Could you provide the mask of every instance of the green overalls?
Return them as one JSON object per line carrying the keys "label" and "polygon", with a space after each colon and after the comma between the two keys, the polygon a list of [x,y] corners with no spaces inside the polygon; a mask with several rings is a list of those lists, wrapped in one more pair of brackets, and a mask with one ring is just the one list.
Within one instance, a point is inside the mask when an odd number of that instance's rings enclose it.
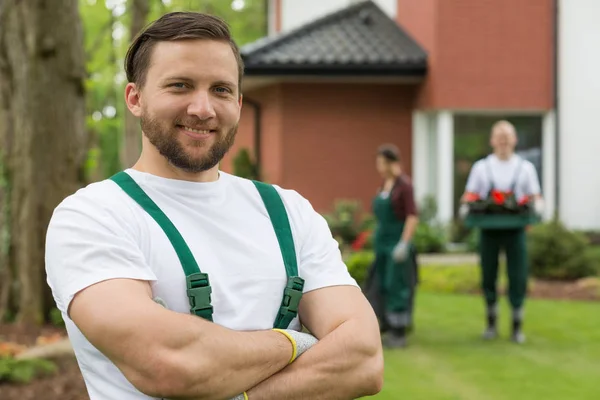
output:
{"label": "green overalls", "polygon": [[[213,308],[211,302],[211,289],[208,275],[201,272],[190,250],[182,236],[173,224],[156,204],[126,172],[121,171],[110,178],[116,183],[152,217],[163,230],[173,246],[176,252],[186,276],[186,287],[190,305],[190,313],[194,314],[212,322]],[[287,329],[290,323],[296,316],[298,312],[298,306],[303,293],[304,281],[298,274],[297,262],[293,238],[285,207],[276,189],[272,186],[261,182],[253,181],[265,205],[277,237],[288,279],[283,295],[281,306],[274,322],[274,328]]]}
{"label": "green overalls", "polygon": [[[482,270],[482,287],[488,307],[494,307],[497,301],[497,289],[496,284],[497,280],[500,250],[504,249],[506,253],[507,264],[509,301],[513,309],[521,309],[526,295],[528,270],[526,240],[525,228],[516,228],[514,229],[481,229],[480,236],[480,254]],[[521,166],[519,163],[511,185],[511,191],[515,192]],[[490,183],[490,194],[494,187],[493,177],[489,166],[486,162]]]}
{"label": "green overalls", "polygon": [[404,221],[398,219],[393,210],[391,195],[384,195],[380,194],[373,199],[372,207],[377,223],[374,235],[374,246],[375,254],[374,271],[378,281],[382,311],[379,316],[384,319],[381,323],[394,329],[407,327],[410,321],[409,311],[411,290],[412,256],[412,244],[406,259],[399,263],[394,261],[392,257],[392,251],[401,239],[404,227]]}

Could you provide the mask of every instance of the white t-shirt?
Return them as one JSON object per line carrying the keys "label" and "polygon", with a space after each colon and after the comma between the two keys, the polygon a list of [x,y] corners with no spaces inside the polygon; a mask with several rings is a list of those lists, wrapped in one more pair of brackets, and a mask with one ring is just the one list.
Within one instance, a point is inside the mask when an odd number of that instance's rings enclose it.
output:
{"label": "white t-shirt", "polygon": [[[56,209],[49,224],[46,243],[46,263],[47,279],[58,307],[62,313],[78,362],[92,400],[112,400],[151,399],[135,389],[113,363],[86,339],[66,313],[75,294],[92,284],[112,278],[127,278],[150,281],[155,300],[159,299],[172,311],[189,314],[185,275],[174,249],[159,225],[112,180],[104,180],[81,189],[64,200]],[[201,183],[167,179],[133,170],[126,170],[171,220],[186,241],[202,272],[208,273],[212,291],[213,318],[215,323],[236,330],[264,330],[272,328],[287,280],[286,273],[277,239],[262,199],[251,181],[221,172],[217,182]],[[304,292],[335,285],[357,285],[342,260],[337,242],[333,239],[326,222],[312,207],[309,202],[294,191],[282,189],[276,186],[288,213],[298,261],[299,275],[305,279]],[[297,317],[290,325],[291,329],[301,329]]]}
{"label": "white t-shirt", "polygon": [[485,158],[476,162],[472,168],[466,186],[466,191],[476,193],[482,198],[487,198],[493,181],[494,188],[501,191],[507,191],[512,189],[512,185],[516,179],[515,195],[518,200],[525,195],[535,195],[540,194],[540,185],[536,170],[532,163],[521,158],[520,156],[514,155],[507,160],[500,160],[496,155],[492,154]]}

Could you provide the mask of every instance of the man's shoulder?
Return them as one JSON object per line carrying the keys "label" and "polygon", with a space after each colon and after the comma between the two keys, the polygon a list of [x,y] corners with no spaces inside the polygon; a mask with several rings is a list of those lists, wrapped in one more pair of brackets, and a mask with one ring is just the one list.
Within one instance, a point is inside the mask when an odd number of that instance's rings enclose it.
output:
{"label": "man's shoulder", "polygon": [[98,213],[109,212],[115,212],[122,208],[124,203],[120,188],[113,182],[109,178],[101,181],[91,183],[79,189],[75,192],[63,199],[55,209],[53,215],[52,219],[60,218],[67,211],[70,215],[74,214],[92,216]]}
{"label": "man's shoulder", "polygon": [[532,161],[525,159],[527,158],[521,157],[520,157],[523,167],[530,169],[531,169],[535,170],[535,166]]}
{"label": "man's shoulder", "polygon": [[[292,211],[301,208],[307,208],[305,207],[311,203],[296,190],[284,187],[280,185],[258,180],[259,183],[270,185],[275,189],[285,205],[288,211]],[[229,174],[223,174],[231,183],[239,189],[246,190],[256,190],[254,186],[254,180],[244,178]]]}

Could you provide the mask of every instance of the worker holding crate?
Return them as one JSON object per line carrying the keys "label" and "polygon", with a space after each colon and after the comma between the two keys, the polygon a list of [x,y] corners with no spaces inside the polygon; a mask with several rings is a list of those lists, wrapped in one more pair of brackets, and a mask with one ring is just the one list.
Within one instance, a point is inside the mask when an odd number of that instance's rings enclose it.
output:
{"label": "worker holding crate", "polygon": [[517,135],[515,128],[510,122],[502,120],[495,123],[492,128],[490,142],[494,152],[473,165],[467,182],[460,212],[461,216],[466,217],[466,226],[480,228],[480,255],[482,271],[482,287],[486,305],[487,326],[483,335],[484,339],[493,339],[498,336],[497,325],[498,310],[497,305],[497,280],[500,249],[506,252],[508,280],[508,296],[512,311],[512,340],[517,343],[524,343],[525,336],[522,330],[523,318],[523,308],[527,289],[528,265],[525,227],[539,219],[543,210],[543,201],[538,177],[534,165],[530,162],[515,154]]}

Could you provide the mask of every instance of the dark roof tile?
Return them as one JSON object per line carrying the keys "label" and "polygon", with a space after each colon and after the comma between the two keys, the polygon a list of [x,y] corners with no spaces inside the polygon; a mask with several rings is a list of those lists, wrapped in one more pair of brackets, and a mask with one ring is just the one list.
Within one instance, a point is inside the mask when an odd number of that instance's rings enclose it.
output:
{"label": "dark roof tile", "polygon": [[271,37],[267,37],[242,47],[241,52],[245,62],[247,75],[269,75],[302,73],[329,74],[359,73],[364,74],[424,75],[427,64],[427,54],[395,21],[390,18],[372,1],[364,1],[323,17],[291,31]]}

